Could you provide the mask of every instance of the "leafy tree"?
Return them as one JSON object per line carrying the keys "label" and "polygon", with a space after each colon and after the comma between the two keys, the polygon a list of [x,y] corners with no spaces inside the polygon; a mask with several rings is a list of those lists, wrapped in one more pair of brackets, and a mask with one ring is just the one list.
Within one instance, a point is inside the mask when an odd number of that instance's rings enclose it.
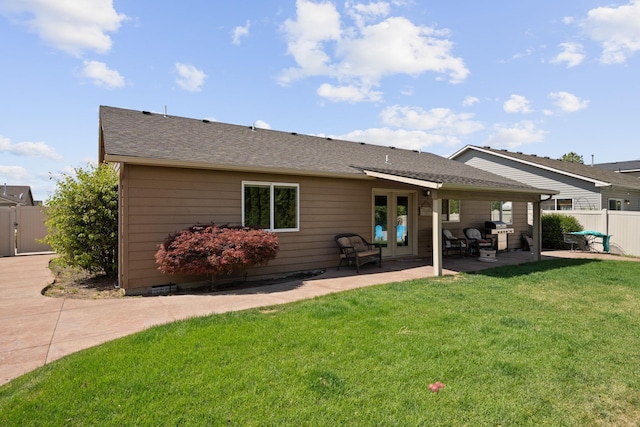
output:
{"label": "leafy tree", "polygon": [[81,268],[91,273],[102,273],[114,278],[117,273],[118,191],[118,179],[116,171],[105,163],[97,166],[91,164],[85,168],[76,168],[73,175],[65,173],[57,182],[57,187],[53,195],[47,200],[46,205],[48,234],[44,239],[58,255],[62,264]]}
{"label": "leafy tree", "polygon": [[574,152],[570,152],[562,155],[562,156],[559,160],[575,163],[582,164],[584,164],[583,156],[578,154]]}

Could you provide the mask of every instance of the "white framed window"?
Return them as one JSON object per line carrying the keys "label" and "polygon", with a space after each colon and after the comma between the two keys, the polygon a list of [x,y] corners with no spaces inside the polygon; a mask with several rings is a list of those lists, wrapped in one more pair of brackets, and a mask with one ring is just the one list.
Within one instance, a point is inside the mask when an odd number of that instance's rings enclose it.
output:
{"label": "white framed window", "polygon": [[272,231],[285,232],[299,231],[299,184],[291,183],[281,183],[242,181],[242,225],[261,228]]}
{"label": "white framed window", "polygon": [[573,208],[573,199],[556,199],[556,204],[557,210],[572,210]]}
{"label": "white framed window", "polygon": [[454,200],[442,199],[442,220],[448,222],[459,222],[461,217],[460,200]]}
{"label": "white framed window", "polygon": [[501,221],[507,224],[513,224],[513,212],[512,207],[513,205],[511,201],[491,201],[491,221]]}
{"label": "white framed window", "polygon": [[624,200],[622,199],[615,199],[612,198],[608,199],[608,206],[609,210],[616,210],[620,211],[623,210]]}

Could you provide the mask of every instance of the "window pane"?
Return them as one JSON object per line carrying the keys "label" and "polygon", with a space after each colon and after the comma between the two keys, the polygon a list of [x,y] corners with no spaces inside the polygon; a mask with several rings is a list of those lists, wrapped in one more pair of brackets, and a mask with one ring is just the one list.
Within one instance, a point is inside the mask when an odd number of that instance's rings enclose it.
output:
{"label": "window pane", "polygon": [[501,220],[506,223],[509,224],[513,224],[512,201],[502,202],[502,213]]}
{"label": "window pane", "polygon": [[622,200],[616,199],[609,199],[609,209],[612,210],[622,210]]}
{"label": "window pane", "polygon": [[491,204],[491,221],[500,221],[501,219],[501,202],[499,201],[492,201]]}
{"label": "window pane", "polygon": [[245,185],[244,192],[244,226],[256,227],[266,229],[270,228],[270,186],[254,185]]}
{"label": "window pane", "polygon": [[572,205],[572,199],[558,199],[557,202],[557,209],[560,210],[572,210],[573,206]]}
{"label": "window pane", "polygon": [[449,200],[449,221],[460,221],[460,200]]}
{"label": "window pane", "polygon": [[274,229],[292,229],[297,228],[297,187],[281,186],[274,186]]}
{"label": "window pane", "polygon": [[387,223],[388,213],[387,209],[388,205],[387,196],[383,195],[376,195],[374,201],[375,206],[374,209],[374,236],[375,242],[383,247],[387,247],[388,228]]}

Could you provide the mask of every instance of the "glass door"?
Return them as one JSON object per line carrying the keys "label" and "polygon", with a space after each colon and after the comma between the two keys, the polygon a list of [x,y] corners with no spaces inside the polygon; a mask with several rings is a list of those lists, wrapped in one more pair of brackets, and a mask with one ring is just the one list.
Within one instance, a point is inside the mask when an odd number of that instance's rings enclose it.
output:
{"label": "glass door", "polygon": [[374,195],[374,242],[382,246],[382,252],[384,257],[392,257],[406,255],[412,255],[414,250],[413,233],[413,216],[412,218],[413,195],[408,193],[384,192],[376,192]]}

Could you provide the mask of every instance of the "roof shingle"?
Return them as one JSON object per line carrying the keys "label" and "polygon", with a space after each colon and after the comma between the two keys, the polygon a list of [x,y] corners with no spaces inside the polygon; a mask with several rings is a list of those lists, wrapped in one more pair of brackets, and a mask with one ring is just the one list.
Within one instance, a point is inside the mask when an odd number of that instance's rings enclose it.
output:
{"label": "roof shingle", "polygon": [[115,160],[134,162],[144,160],[179,166],[187,164],[204,168],[235,167],[249,171],[253,170],[276,169],[284,173],[306,175],[363,175],[363,169],[386,171],[391,174],[447,184],[500,188],[515,190],[522,189],[535,190],[533,187],[429,153],[307,135],[215,122],[101,106],[100,117],[104,160]]}

